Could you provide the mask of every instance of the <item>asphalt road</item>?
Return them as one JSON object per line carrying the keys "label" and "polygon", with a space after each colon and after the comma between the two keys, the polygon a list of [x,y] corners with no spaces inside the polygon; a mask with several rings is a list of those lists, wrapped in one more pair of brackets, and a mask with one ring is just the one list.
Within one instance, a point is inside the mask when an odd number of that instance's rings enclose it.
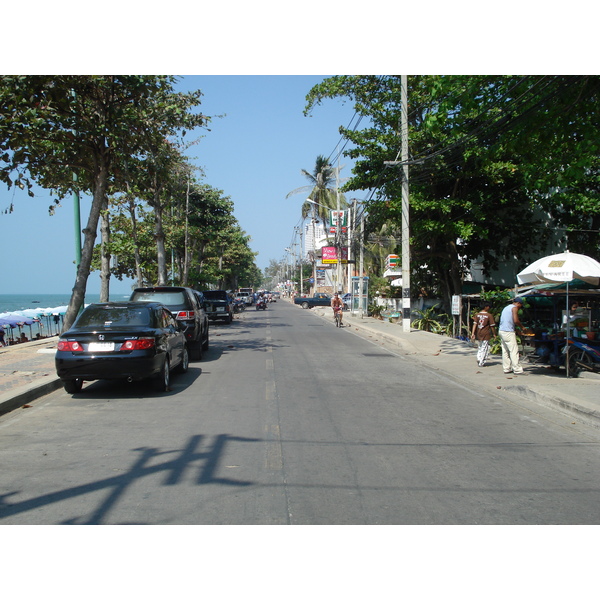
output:
{"label": "asphalt road", "polygon": [[600,524],[600,433],[593,429],[569,430],[557,423],[553,411],[513,403],[454,383],[358,333],[350,327],[340,328],[288,303],[278,302],[264,312],[248,310],[231,324],[215,324],[211,330],[211,345],[202,361],[192,363],[188,374],[173,376],[171,393],[157,394],[146,384],[87,383],[82,393],[73,397],[60,390],[0,419],[0,524]]}

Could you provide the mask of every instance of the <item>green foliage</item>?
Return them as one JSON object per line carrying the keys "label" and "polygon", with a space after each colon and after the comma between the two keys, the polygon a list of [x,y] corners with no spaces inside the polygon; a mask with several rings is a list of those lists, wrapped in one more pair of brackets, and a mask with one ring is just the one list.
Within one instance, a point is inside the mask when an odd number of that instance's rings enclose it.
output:
{"label": "green foliage", "polygon": [[[180,285],[185,284],[199,289],[212,285],[228,289],[243,286],[257,287],[262,281],[262,275],[255,264],[255,255],[249,247],[250,239],[239,226],[233,214],[234,206],[229,197],[223,196],[223,192],[205,184],[194,183],[190,188],[187,202],[183,201],[186,196],[179,193],[177,199],[171,199],[164,207],[165,246],[169,259],[168,281]],[[133,220],[127,212],[127,203],[113,198],[112,207],[112,235],[109,252],[118,256],[118,264],[112,272],[120,279],[125,276],[135,279],[137,271],[136,256],[137,251],[143,279],[142,284],[154,284],[157,280],[156,247],[153,241],[155,230],[154,210],[142,203],[136,207],[137,245],[133,235]],[[188,259],[188,280],[183,280],[186,255]],[[186,248],[186,217],[187,221],[187,253]],[[97,269],[99,264],[97,259],[93,264]]]}
{"label": "green foliage", "polygon": [[448,315],[440,312],[438,304],[422,310],[415,311],[418,316],[418,318],[412,321],[411,326],[419,330],[422,330],[439,334],[448,333],[448,324],[451,328],[451,321]]}
{"label": "green foliage", "polygon": [[384,306],[375,304],[369,304],[367,308],[367,311],[368,315],[377,318],[379,318],[384,309]]}
{"label": "green foliage", "polygon": [[[567,227],[570,248],[585,248],[584,253],[598,257],[600,250],[597,234],[580,230],[600,229],[600,119],[600,78],[596,76],[415,76],[409,78],[409,100],[410,190],[412,275],[411,284],[427,293],[443,296],[449,305],[451,295],[462,292],[463,275],[473,259],[482,260],[488,272],[507,260],[514,261],[515,248],[527,250],[518,255],[524,265],[543,251],[553,231],[539,218],[546,212],[556,227]],[[329,78],[313,88],[307,96],[307,113],[327,98],[350,98],[358,114],[370,122],[364,129],[341,128],[342,133],[354,146],[345,153],[357,161],[345,190],[376,190],[368,206],[370,232],[390,220],[400,224],[401,177],[397,168],[384,168],[384,162],[397,158],[399,148],[400,76],[340,76]]]}
{"label": "green foliage", "polygon": [[383,297],[389,297],[390,286],[388,281],[386,278],[377,276],[375,275],[371,275],[369,281],[369,293],[372,297],[378,294]]}
{"label": "green foliage", "polygon": [[[309,181],[310,185],[300,187],[288,193],[286,198],[296,194],[303,193],[316,204],[309,202],[304,202],[301,211],[302,217],[306,218],[310,213],[316,219],[325,223],[329,221],[330,210],[336,210],[338,203],[338,193],[337,188],[339,180],[339,171],[337,167],[333,167],[325,156],[318,155],[312,173],[302,168],[300,173]],[[340,209],[344,209],[348,206],[344,195],[340,193],[339,198]],[[326,227],[326,236],[328,231]]]}
{"label": "green foliage", "polygon": [[[510,290],[497,288],[494,290],[484,291],[480,293],[480,300],[490,302],[490,312],[494,317],[497,324],[502,310],[506,305],[510,303],[514,295]],[[473,313],[479,312],[480,308],[477,306]]]}
{"label": "green foliage", "polygon": [[175,93],[173,86],[175,78],[168,76],[0,76],[0,180],[8,185],[31,186],[36,183],[55,192],[59,200],[75,189],[91,193],[93,200],[86,226],[81,261],[64,323],[65,329],[71,325],[82,303],[94,253],[94,245],[100,213],[105,208],[109,193],[129,192],[129,187],[137,188],[139,196],[151,186],[156,200],[159,169],[152,171],[148,168],[159,163],[161,176],[166,176],[166,159],[157,163],[157,157],[169,157],[175,163],[178,142],[188,131],[205,124],[207,119],[193,110],[200,102],[201,91],[188,94]]}

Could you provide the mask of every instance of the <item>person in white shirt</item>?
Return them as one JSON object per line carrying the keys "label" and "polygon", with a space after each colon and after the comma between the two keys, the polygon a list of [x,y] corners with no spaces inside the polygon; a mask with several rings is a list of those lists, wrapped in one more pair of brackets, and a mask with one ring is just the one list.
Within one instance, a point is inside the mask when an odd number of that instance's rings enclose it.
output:
{"label": "person in white shirt", "polygon": [[516,329],[524,330],[524,327],[519,318],[518,311],[523,305],[523,300],[517,296],[513,301],[502,310],[499,326],[499,335],[501,340],[503,369],[505,374],[512,373],[519,374],[523,374],[523,369],[519,362],[519,357],[518,346],[516,336]]}

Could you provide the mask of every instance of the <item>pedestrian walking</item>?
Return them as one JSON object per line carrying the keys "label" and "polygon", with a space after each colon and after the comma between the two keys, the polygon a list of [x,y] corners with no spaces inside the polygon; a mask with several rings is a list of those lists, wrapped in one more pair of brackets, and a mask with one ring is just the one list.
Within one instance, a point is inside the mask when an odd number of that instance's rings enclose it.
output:
{"label": "pedestrian walking", "polygon": [[516,334],[516,329],[524,330],[524,327],[519,318],[518,312],[523,305],[523,300],[517,296],[513,301],[502,310],[499,325],[499,335],[501,340],[503,369],[505,374],[512,373],[519,374],[523,374],[523,369],[519,362],[519,355]]}
{"label": "pedestrian walking", "polygon": [[474,321],[471,335],[472,340],[477,340],[478,344],[477,360],[478,366],[483,367],[487,359],[489,352],[490,341],[495,335],[495,323],[493,315],[489,312],[490,308],[490,301],[482,301],[481,305],[481,309],[473,318]]}

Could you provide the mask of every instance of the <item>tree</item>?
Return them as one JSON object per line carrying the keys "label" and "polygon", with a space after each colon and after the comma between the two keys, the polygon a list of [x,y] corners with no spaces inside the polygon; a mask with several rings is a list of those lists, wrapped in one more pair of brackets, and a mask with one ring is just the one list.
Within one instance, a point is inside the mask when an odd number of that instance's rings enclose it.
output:
{"label": "tree", "polygon": [[[503,261],[525,261],[545,246],[552,232],[542,221],[551,208],[551,217],[559,219],[556,190],[566,176],[572,182],[563,153],[574,139],[582,140],[576,152],[570,153],[582,173],[590,174],[597,165],[597,154],[589,152],[598,142],[583,143],[587,133],[597,141],[597,82],[584,84],[575,93],[569,83],[558,78],[483,76],[417,76],[409,78],[409,133],[411,156],[411,248],[414,284],[442,295],[449,305],[451,295],[461,293],[463,277],[473,260],[483,258],[486,270],[490,271]],[[401,223],[401,182],[397,169],[384,168],[384,161],[395,160],[399,151],[398,124],[401,107],[400,77],[346,76],[329,78],[313,88],[307,97],[307,112],[326,98],[351,97],[358,113],[369,118],[370,124],[362,130],[341,129],[343,135],[356,145],[345,154],[356,160],[352,178],[344,188],[348,190],[377,190],[368,206],[371,231],[389,220]],[[550,136],[540,124],[554,118],[561,124],[560,133]],[[573,109],[576,95],[586,99],[587,109]],[[587,115],[580,124],[575,122],[574,114]],[[571,108],[569,117],[560,116],[567,106]],[[589,204],[588,215],[598,211]]]}
{"label": "tree", "polygon": [[[332,167],[328,161],[324,156],[319,155],[316,160],[315,166],[312,173],[302,168],[300,173],[309,180],[310,185],[300,187],[288,193],[286,198],[299,193],[307,193],[309,199],[318,204],[315,205],[309,202],[304,202],[302,206],[302,218],[307,218],[310,213],[313,212],[313,218],[318,218],[327,223],[329,219],[329,210],[337,210],[338,202],[339,174],[340,168]],[[346,208],[347,204],[344,195],[340,194],[339,202],[341,209]]]}
{"label": "tree", "polygon": [[[250,238],[242,231],[233,214],[234,206],[230,198],[223,195],[222,191],[205,184],[194,182],[189,186],[180,179],[180,189],[173,188],[169,203],[162,207],[163,214],[164,248],[170,252],[173,260],[170,279],[178,285],[187,285],[200,289],[210,286],[225,288],[238,287],[238,280],[242,285],[257,286],[262,280],[262,276],[254,263],[255,255],[249,247]],[[157,281],[158,271],[156,256],[158,249],[152,242],[157,227],[153,208],[142,202],[132,210],[130,197],[125,197],[113,203],[111,252],[119,257],[114,273],[119,278],[125,276],[138,278],[138,285],[152,284]],[[100,265],[98,258],[93,266]],[[95,252],[99,258],[99,246]],[[185,265],[189,257],[187,272]]]}
{"label": "tree", "polygon": [[70,327],[82,305],[91,264],[100,212],[106,204],[109,190],[123,191],[129,164],[142,161],[151,154],[152,147],[179,131],[194,128],[205,124],[205,117],[189,112],[200,103],[201,92],[178,94],[173,91],[174,78],[165,76],[1,76],[0,81],[0,179],[10,187],[14,184],[31,188],[33,182],[55,191],[60,199],[74,190],[73,173],[77,174],[77,187],[92,195],[92,204],[86,227],[81,259],[68,309],[64,321],[65,329]]}

